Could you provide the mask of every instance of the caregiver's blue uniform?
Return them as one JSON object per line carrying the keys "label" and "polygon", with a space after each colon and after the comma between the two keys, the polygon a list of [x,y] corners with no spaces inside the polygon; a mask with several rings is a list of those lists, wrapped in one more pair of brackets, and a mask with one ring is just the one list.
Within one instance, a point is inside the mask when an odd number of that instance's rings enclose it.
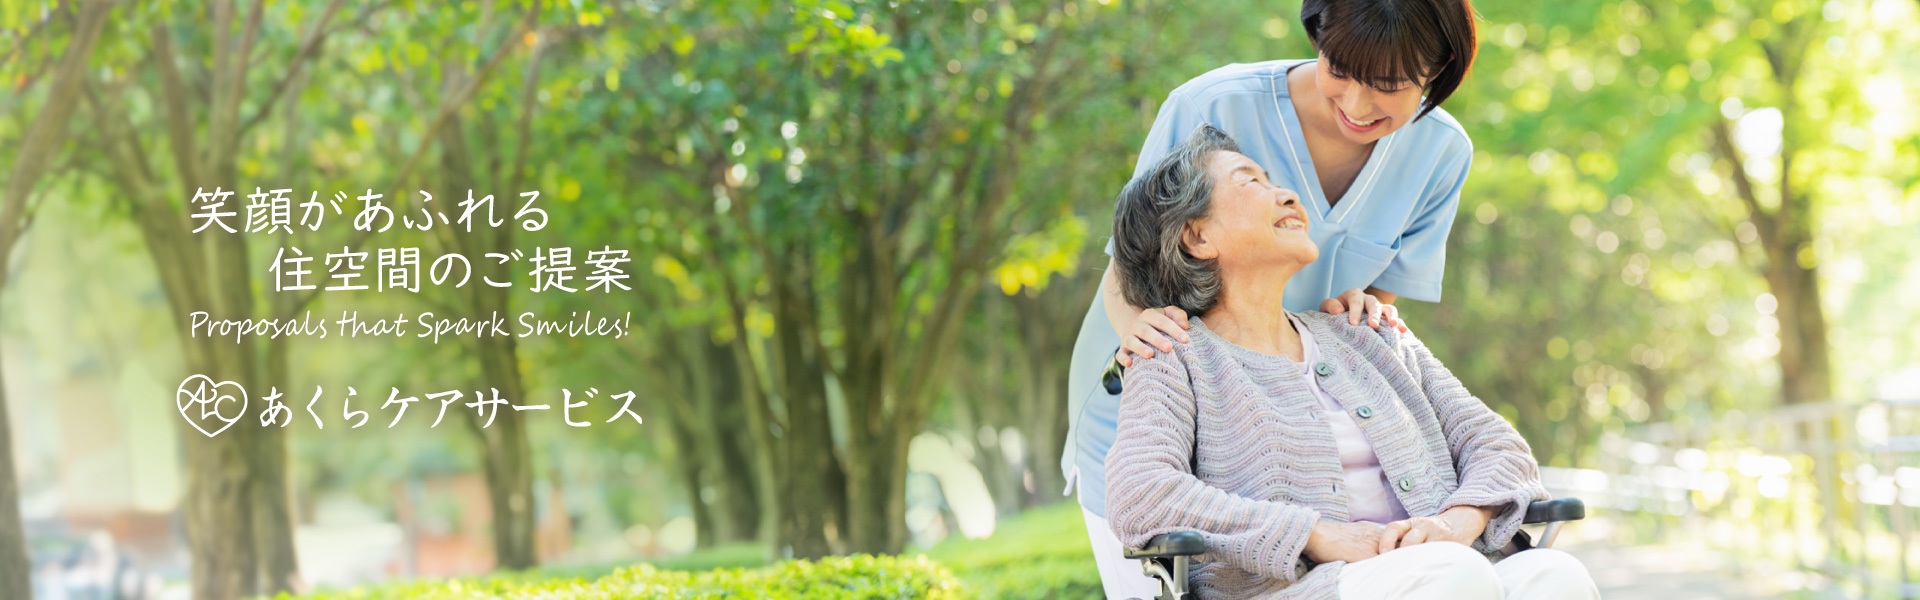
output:
{"label": "caregiver's blue uniform", "polygon": [[[1161,108],[1136,163],[1135,177],[1153,166],[1203,122],[1221,128],[1238,142],[1241,152],[1266,169],[1272,183],[1298,192],[1307,210],[1310,236],[1320,248],[1320,258],[1290,279],[1283,304],[1290,311],[1317,310],[1322,301],[1348,289],[1373,286],[1405,298],[1439,302],[1447,238],[1472,157],[1472,145],[1459,123],[1439,108],[1377,141],[1368,162],[1338,203],[1330,207],[1314,169],[1288,89],[1286,72],[1312,59],[1227,65],[1194,79],[1174,90]],[[1082,505],[1097,516],[1106,517],[1104,459],[1114,439],[1119,399],[1102,388],[1099,378],[1120,344],[1097,292],[1076,342],[1069,378],[1069,433],[1061,462],[1070,487],[1077,478]]]}

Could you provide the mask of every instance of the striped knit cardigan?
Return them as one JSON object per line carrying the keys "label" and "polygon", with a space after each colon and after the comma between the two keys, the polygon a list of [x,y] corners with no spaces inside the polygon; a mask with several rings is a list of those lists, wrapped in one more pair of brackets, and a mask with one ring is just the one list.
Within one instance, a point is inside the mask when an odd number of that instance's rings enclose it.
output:
{"label": "striped knit cardigan", "polygon": [[[1141,547],[1155,534],[1198,530],[1209,544],[1190,580],[1198,598],[1335,599],[1341,562],[1313,563],[1302,552],[1316,521],[1348,522],[1343,473],[1334,436],[1304,375],[1288,358],[1260,353],[1226,342],[1195,317],[1188,333],[1191,341],[1150,359],[1138,360],[1125,373],[1117,436],[1106,462],[1110,525],[1128,547]],[[1512,426],[1467,391],[1419,340],[1392,327],[1351,326],[1342,315],[1295,313],[1313,334],[1327,369],[1315,368],[1323,388],[1352,415],[1373,446],[1389,483],[1411,516],[1432,516],[1455,506],[1504,506],[1473,546],[1493,560],[1517,532],[1528,502],[1548,498],[1529,447]]]}

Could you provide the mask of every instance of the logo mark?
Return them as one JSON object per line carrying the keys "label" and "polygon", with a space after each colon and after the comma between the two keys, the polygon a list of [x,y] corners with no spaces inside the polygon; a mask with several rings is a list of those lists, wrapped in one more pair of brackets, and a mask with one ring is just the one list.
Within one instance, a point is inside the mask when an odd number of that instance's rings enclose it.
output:
{"label": "logo mark", "polygon": [[[176,403],[183,417],[196,429],[211,438],[229,428],[243,417],[248,401],[245,389],[233,381],[215,382],[205,375],[195,374],[185,379],[176,391]],[[197,404],[199,408],[196,415],[193,409]]]}

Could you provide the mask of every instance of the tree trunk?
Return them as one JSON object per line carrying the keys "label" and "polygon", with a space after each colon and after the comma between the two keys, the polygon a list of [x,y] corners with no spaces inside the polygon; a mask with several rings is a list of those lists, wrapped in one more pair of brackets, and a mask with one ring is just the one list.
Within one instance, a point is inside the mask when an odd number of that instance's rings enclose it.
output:
{"label": "tree trunk", "polygon": [[1073,348],[1077,341],[1077,331],[1055,325],[1073,322],[1084,303],[1080,300],[1097,292],[1099,277],[1080,276],[1058,278],[1036,297],[1020,296],[1012,298],[1022,318],[1022,329],[1030,333],[1032,341],[1027,347],[1031,357],[1022,362],[1031,368],[1023,395],[1025,399],[1018,407],[1020,418],[1018,425],[1026,441],[1026,470],[1034,478],[1026,506],[1046,505],[1064,499],[1065,476],[1057,467],[1066,440],[1068,403],[1064,401],[1068,386],[1066,379]]}
{"label": "tree trunk", "polygon": [[839,380],[846,409],[846,481],[847,525],[844,534],[849,552],[885,553],[890,551],[887,513],[888,496],[895,495],[889,475],[894,452],[890,438],[903,425],[891,418],[898,412],[888,409],[891,403],[905,403],[904,399],[887,397],[893,367],[891,341],[894,334],[893,303],[899,284],[890,258],[898,249],[877,239],[881,230],[870,223],[855,228],[861,233],[842,248],[849,253],[846,274],[840,277],[839,312],[843,315],[859,315],[845,323],[844,369]]}
{"label": "tree trunk", "polygon": [[675,470],[689,494],[689,505],[696,528],[696,547],[708,548],[715,544],[717,530],[715,517],[707,499],[710,495],[704,491],[709,488],[705,480],[706,449],[692,429],[698,425],[683,418],[667,419],[669,436],[677,452]]}
{"label": "tree trunk", "polygon": [[[187,521],[190,545],[198,545],[193,568],[197,597],[230,598],[291,591],[298,578],[293,552],[284,431],[260,426],[243,411],[227,432],[208,438],[189,433],[189,504]],[[228,318],[251,316],[258,312],[249,260],[248,241],[244,233],[209,232],[205,238],[181,238],[208,258],[205,297],[211,300],[210,312]],[[237,382],[251,398],[264,398],[264,391],[273,389],[264,371],[270,348],[254,338],[237,343],[211,338],[188,339],[190,368],[215,380]],[[212,172],[219,181],[233,179],[232,152],[223,152],[212,164]],[[265,405],[249,400],[246,410]]]}
{"label": "tree trunk", "polygon": [[1057,359],[1048,362],[1049,368],[1038,371],[1021,408],[1025,415],[1019,428],[1024,438],[1026,455],[1025,468],[1032,478],[1032,489],[1027,492],[1024,507],[1047,505],[1065,498],[1060,492],[1065,488],[1064,476],[1058,467],[1067,431],[1067,404],[1063,400],[1067,386],[1065,365]]}
{"label": "tree trunk", "polygon": [[711,381],[710,392],[702,406],[707,415],[697,426],[706,428],[705,436],[709,443],[704,451],[708,461],[709,483],[716,491],[717,524],[716,541],[723,542],[751,541],[756,538],[760,519],[758,494],[755,489],[748,447],[743,436],[737,435],[739,426],[744,420],[743,410],[744,388],[737,379],[724,375],[738,371],[733,355],[729,348],[702,336],[708,376]]}
{"label": "tree trunk", "polygon": [[[739,386],[739,401],[745,413],[746,434],[734,443],[744,447],[752,471],[742,471],[740,475],[750,474],[757,506],[757,539],[770,548],[788,548],[785,521],[791,503],[785,491],[791,479],[785,469],[783,440],[774,435],[775,419],[758,363],[754,359],[750,348],[751,332],[746,323],[746,301],[730,267],[709,245],[702,257],[712,271],[719,275],[727,305],[726,320],[735,333],[725,345],[733,367],[731,382]],[[708,221],[706,235],[717,237],[717,222]]]}
{"label": "tree trunk", "polygon": [[737,381],[745,382],[743,400],[745,406],[747,434],[739,443],[747,446],[747,454],[751,459],[753,486],[757,503],[757,539],[775,549],[786,545],[786,532],[783,521],[792,503],[785,493],[790,478],[781,467],[784,463],[779,455],[783,448],[772,432],[773,424],[765,389],[758,381],[759,374],[749,354],[746,330],[739,311],[730,311],[736,333],[728,348],[734,359]]}
{"label": "tree trunk", "polygon": [[[0,396],[0,596],[15,598],[32,598],[31,578],[32,565],[27,551],[19,501],[20,492],[12,452],[11,424],[4,398]],[[0,394],[4,389],[4,374],[0,372]]]}
{"label": "tree trunk", "polygon": [[[527,437],[526,419],[510,406],[498,405],[486,411],[494,413],[490,417],[481,411],[467,411],[468,422],[481,443],[483,471],[488,494],[496,569],[523,570],[537,566],[531,453]],[[499,394],[510,404],[528,402],[517,352],[517,338],[509,336],[481,336],[469,347],[476,353],[485,389],[476,389],[474,394]],[[449,190],[474,190],[476,182],[460,117],[451,117],[442,135],[442,161]],[[515,223],[510,221],[497,228],[483,225],[471,231],[451,234],[460,253],[470,256],[511,252]],[[478,284],[465,298],[477,317],[510,318],[510,289]],[[473,267],[475,280],[514,281],[509,265],[490,261],[478,261]],[[500,194],[495,194],[495,204],[500,204]]]}
{"label": "tree trunk", "polygon": [[977,439],[982,428],[995,430],[991,449],[981,442],[974,463],[986,482],[998,515],[1013,514],[1023,502],[1020,486],[1021,475],[1009,466],[1009,456],[1004,440],[997,433],[1005,427],[1018,424],[1019,418],[1011,413],[1019,410],[1006,371],[1013,370],[1017,380],[1032,373],[1023,362],[1025,352],[1010,352],[1004,338],[1017,330],[1009,324],[1006,315],[1007,304],[1014,301],[995,291],[976,294],[981,300],[981,338],[975,351],[980,367],[976,373],[958,382],[967,398],[960,405],[971,408],[970,413],[957,411],[973,419],[956,419],[965,435]]}
{"label": "tree trunk", "polygon": [[[194,598],[233,599],[259,594],[261,562],[257,548],[254,483],[266,484],[253,476],[256,463],[253,458],[262,429],[248,426],[242,413],[240,421],[211,438],[189,425],[182,428],[186,449],[187,494],[181,508],[185,518],[188,545],[192,553],[191,576]],[[224,344],[204,339],[188,341],[189,371],[209,377],[216,382],[233,382],[258,397],[252,343]],[[207,432],[219,430],[223,424],[214,418],[199,420]]]}
{"label": "tree trunk", "polygon": [[[866,438],[859,446],[850,445],[848,472],[846,490],[849,521],[848,552],[897,553],[905,542],[904,510],[905,458],[911,436],[917,432],[902,428],[897,430],[850,435],[850,438]],[[864,428],[866,419],[851,414],[857,425]]]}
{"label": "tree trunk", "polygon": [[1766,279],[1778,305],[1775,315],[1779,322],[1780,351],[1777,359],[1781,368],[1782,402],[1792,404],[1824,401],[1831,398],[1831,369],[1826,320],[1821,306],[1817,267],[1804,267],[1799,264],[1797,255],[1807,242],[1786,241],[1768,248],[1769,264],[1766,270]]}
{"label": "tree trunk", "polygon": [[[736,377],[740,371],[730,346],[712,341],[703,326],[687,330],[663,329],[653,343],[627,342],[627,358],[650,367],[671,363],[676,369],[645,368],[646,375],[659,382],[666,422],[676,451],[682,483],[697,526],[699,547],[758,539],[761,515],[754,465],[749,461],[750,449],[742,449],[749,442],[739,435],[744,387]],[[648,347],[662,348],[656,355]]]}
{"label": "tree trunk", "polygon": [[842,469],[833,441],[824,378],[824,357],[817,356],[797,328],[805,317],[798,313],[804,300],[788,283],[777,280],[773,283],[778,326],[776,332],[783,403],[786,408],[784,490],[787,500],[782,521],[785,530],[782,537],[790,547],[793,558],[813,559],[838,553],[836,549],[850,533],[847,520],[850,510],[845,493],[850,474]]}
{"label": "tree trunk", "polygon": [[[528,569],[537,565],[534,536],[535,512],[532,490],[532,466],[525,419],[509,406],[499,406],[491,424],[487,426],[485,415],[468,411],[469,422],[481,441],[485,478],[490,504],[496,568],[512,570]],[[491,389],[483,390],[490,396],[496,390],[510,403],[526,402],[527,398],[519,371],[514,337],[483,337],[479,343],[484,383]],[[487,314],[490,309],[483,308],[479,314]]]}
{"label": "tree trunk", "polygon": [[1736,193],[1746,206],[1750,223],[1756,228],[1767,261],[1762,271],[1777,305],[1774,315],[1778,322],[1780,348],[1777,358],[1781,371],[1781,400],[1785,405],[1828,400],[1831,393],[1831,366],[1825,315],[1820,302],[1818,265],[1810,261],[1802,265],[1801,252],[1811,252],[1813,221],[1806,199],[1800,196],[1789,181],[1794,147],[1783,143],[1781,164],[1780,207],[1770,212],[1760,205],[1752,180],[1740,163],[1740,156],[1733,146],[1730,129],[1725,121],[1717,121],[1713,128],[1717,152],[1734,164],[1732,177]]}
{"label": "tree trunk", "polygon": [[1802,147],[1804,132],[1818,130],[1819,123],[1803,123],[1806,116],[1796,105],[1796,87],[1807,48],[1819,21],[1810,16],[1802,16],[1782,26],[1784,31],[1801,31],[1804,35],[1785,35],[1759,42],[1780,95],[1779,110],[1784,123],[1778,160],[1778,207],[1769,210],[1761,204],[1755,184],[1734,144],[1729,121],[1715,118],[1709,131],[1712,148],[1732,165],[1731,176],[1735,195],[1743,204],[1767,259],[1762,272],[1777,303],[1781,400],[1786,405],[1830,400],[1831,391],[1831,365],[1826,322],[1819,292],[1818,262],[1802,259],[1802,253],[1811,253],[1817,227],[1810,196],[1793,177],[1796,158]]}
{"label": "tree trunk", "polygon": [[[182,420],[188,482],[182,505],[189,547],[194,558],[191,573],[194,597],[220,600],[297,590],[297,561],[293,556],[290,496],[286,488],[284,434],[276,428],[269,430],[243,412],[231,426],[219,420],[192,417],[202,428]],[[247,249],[243,234],[210,234],[199,239],[186,233],[186,222],[154,191],[123,171],[114,178],[131,207],[177,321],[190,311],[206,310],[216,319],[245,318],[254,314],[253,283],[246,265]],[[257,415],[266,392],[273,387],[261,371],[263,351],[254,339],[236,343],[226,339],[181,337],[188,372],[241,386],[250,397],[245,410]]]}
{"label": "tree trunk", "polygon": [[[288,436],[284,428],[263,426],[258,429],[258,439],[250,458],[255,481],[259,483],[253,487],[255,530],[261,564],[260,576],[263,588],[271,593],[300,591],[306,587],[300,576],[293,536],[295,522],[291,474],[288,465]],[[286,387],[285,396],[294,396],[288,367],[289,338],[277,337],[267,341],[266,382],[270,390]]]}

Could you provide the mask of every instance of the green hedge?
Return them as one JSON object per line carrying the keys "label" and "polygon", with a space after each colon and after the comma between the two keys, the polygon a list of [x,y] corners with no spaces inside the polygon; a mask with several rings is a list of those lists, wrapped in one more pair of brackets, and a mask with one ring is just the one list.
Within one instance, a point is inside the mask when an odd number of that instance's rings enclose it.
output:
{"label": "green hedge", "polygon": [[961,581],[970,598],[1001,600],[1031,600],[1100,598],[1103,593],[1080,508],[1077,503],[1068,500],[1006,518],[998,523],[992,536],[973,540],[952,538],[925,550],[927,557],[949,568]]}
{"label": "green hedge", "polygon": [[858,555],[809,561],[783,561],[766,566],[706,568],[715,564],[751,564],[763,555],[756,546],[714,548],[671,564],[536,570],[471,578],[387,583],[341,591],[320,591],[297,597],[301,600],[519,600],[675,599],[874,600],[1040,600],[1101,597],[1101,587],[1078,506],[1070,501],[1034,510],[1000,521],[993,536],[979,540],[950,539],[932,547],[912,550],[900,557]]}
{"label": "green hedge", "polygon": [[648,565],[622,568],[600,578],[544,578],[510,575],[470,579],[395,583],[336,592],[321,592],[299,597],[312,600],[612,600],[753,599],[786,600],[883,600],[904,599],[957,600],[963,597],[959,582],[948,570],[922,557],[910,558],[860,555],[849,557],[834,557],[813,561],[786,561],[760,569],[718,569],[702,572],[664,571]]}

